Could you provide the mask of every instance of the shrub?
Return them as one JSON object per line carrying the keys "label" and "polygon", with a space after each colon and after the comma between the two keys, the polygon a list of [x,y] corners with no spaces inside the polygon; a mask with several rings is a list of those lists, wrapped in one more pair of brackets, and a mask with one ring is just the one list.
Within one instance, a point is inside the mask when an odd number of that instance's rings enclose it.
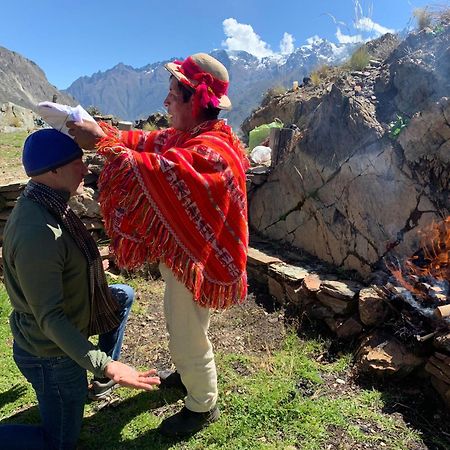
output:
{"label": "shrub", "polygon": [[153,123],[145,122],[142,126],[142,130],[145,131],[154,131],[160,129]]}
{"label": "shrub", "polygon": [[269,88],[265,94],[261,103],[261,106],[265,106],[269,104],[271,100],[275,97],[286,93],[286,88],[282,86],[276,86]]}
{"label": "shrub", "polygon": [[433,20],[433,16],[431,12],[428,8],[416,8],[413,12],[413,16],[416,18],[417,22],[417,26],[419,30],[422,30],[426,28],[431,26]]}
{"label": "shrub", "polygon": [[364,69],[368,64],[370,59],[370,55],[365,45],[364,45],[360,47],[352,54],[352,55],[348,63],[350,69],[353,70],[357,70],[359,71]]}
{"label": "shrub", "polygon": [[320,82],[326,78],[329,73],[330,73],[331,69],[330,67],[324,64],[322,64],[312,71],[310,75],[311,83],[315,86],[316,86],[321,83]]}
{"label": "shrub", "polygon": [[14,127],[19,128],[23,126],[23,122],[21,118],[17,116],[14,116],[10,119],[9,124],[10,126]]}
{"label": "shrub", "polygon": [[96,106],[95,105],[91,105],[85,110],[92,116],[101,116],[102,114],[101,110]]}
{"label": "shrub", "polygon": [[389,123],[389,136],[390,138],[395,140],[397,138],[404,128],[406,128],[409,122],[408,118],[401,115],[397,114],[396,118],[397,119]]}

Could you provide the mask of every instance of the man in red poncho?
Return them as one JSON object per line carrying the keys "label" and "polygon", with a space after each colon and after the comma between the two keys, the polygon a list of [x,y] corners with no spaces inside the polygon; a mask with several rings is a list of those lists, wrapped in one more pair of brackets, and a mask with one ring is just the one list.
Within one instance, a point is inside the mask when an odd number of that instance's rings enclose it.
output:
{"label": "man in red poncho", "polygon": [[171,74],[169,92],[164,103],[171,117],[172,128],[154,132],[134,131],[121,132],[105,124],[88,122],[69,123],[70,132],[82,148],[95,148],[107,160],[99,181],[101,206],[107,230],[119,265],[130,270],[150,261],[157,261],[166,284],[164,299],[165,316],[170,338],[169,347],[177,372],[161,373],[161,387],[178,386],[186,389],[185,407],[178,413],[162,422],[160,430],[164,435],[178,436],[192,434],[218,419],[217,396],[217,376],[212,347],[207,335],[211,308],[221,309],[244,300],[247,292],[246,265],[248,238],[245,174],[248,162],[240,142],[223,120],[218,119],[219,111],[232,108],[227,94],[229,79],[227,70],[218,60],[206,54],[198,53],[182,61],[167,64],[166,68]]}

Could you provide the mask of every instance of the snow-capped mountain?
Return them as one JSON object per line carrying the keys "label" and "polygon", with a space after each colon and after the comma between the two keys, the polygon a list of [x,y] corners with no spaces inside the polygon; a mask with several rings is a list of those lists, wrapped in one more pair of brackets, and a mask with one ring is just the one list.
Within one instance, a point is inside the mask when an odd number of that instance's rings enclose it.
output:
{"label": "snow-capped mountain", "polygon": [[[276,87],[290,88],[294,80],[300,81],[317,67],[323,64],[337,64],[346,59],[354,48],[354,45],[337,45],[323,39],[316,39],[311,42],[298,48],[291,54],[276,54],[261,59],[244,51],[213,50],[210,54],[222,62],[230,73],[230,88],[229,95],[233,104],[233,110],[224,115],[234,127],[238,127],[254,108],[260,104],[264,94],[269,88]],[[163,111],[162,103],[167,92],[168,74],[164,68],[165,60],[137,69],[120,63],[109,70],[78,78],[66,91],[80,101],[83,106],[95,105],[104,113],[113,114],[124,119],[133,120],[146,117],[156,111]]]}

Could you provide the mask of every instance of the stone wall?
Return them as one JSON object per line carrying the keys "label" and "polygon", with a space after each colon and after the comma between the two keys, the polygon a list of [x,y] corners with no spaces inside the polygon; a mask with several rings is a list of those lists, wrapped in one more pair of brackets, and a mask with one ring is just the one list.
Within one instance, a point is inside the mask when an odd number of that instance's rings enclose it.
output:
{"label": "stone wall", "polygon": [[391,291],[377,285],[367,285],[338,274],[329,267],[313,261],[310,257],[299,257],[299,253],[283,249],[276,250],[271,243],[253,239],[248,258],[248,270],[250,289],[262,289],[282,307],[289,309],[300,321],[304,318],[326,324],[327,328],[340,340],[351,342],[355,348],[356,368],[361,373],[366,373],[386,379],[397,379],[413,374],[428,379],[450,409],[450,330],[448,320],[434,317],[424,318],[402,298],[402,289],[392,287]]}

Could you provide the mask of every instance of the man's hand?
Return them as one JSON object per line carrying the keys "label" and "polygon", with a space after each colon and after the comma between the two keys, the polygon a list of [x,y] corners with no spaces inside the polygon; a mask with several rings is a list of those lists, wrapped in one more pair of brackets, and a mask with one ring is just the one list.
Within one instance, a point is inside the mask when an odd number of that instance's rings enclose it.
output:
{"label": "man's hand", "polygon": [[106,135],[101,128],[96,122],[88,121],[75,122],[71,121],[67,121],[66,124],[69,130],[69,134],[75,138],[75,140],[80,147],[84,149],[89,150],[95,149],[95,147],[99,140]]}
{"label": "man's hand", "polygon": [[111,379],[112,379],[122,386],[138,389],[151,390],[152,386],[161,384],[158,376],[151,376],[157,374],[155,369],[143,372],[139,372],[127,365],[117,361],[112,361],[107,364],[103,374]]}

